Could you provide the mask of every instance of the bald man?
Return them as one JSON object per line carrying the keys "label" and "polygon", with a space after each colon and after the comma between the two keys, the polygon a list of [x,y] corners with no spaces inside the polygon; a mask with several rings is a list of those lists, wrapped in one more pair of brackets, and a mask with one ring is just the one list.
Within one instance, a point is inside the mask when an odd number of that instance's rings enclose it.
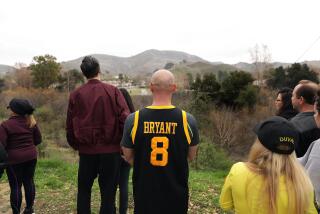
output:
{"label": "bald man", "polygon": [[199,138],[196,121],[192,115],[172,105],[172,95],[176,90],[176,86],[173,74],[167,70],[158,70],[152,76],[150,86],[153,97],[152,105],[135,112],[128,117],[125,123],[124,133],[121,144],[126,160],[133,165],[133,182],[134,204],[134,213],[139,214],[185,214],[188,210],[188,160],[194,159]]}
{"label": "bald man", "polygon": [[302,157],[307,151],[311,143],[316,140],[320,138],[320,130],[317,126],[316,121],[314,117],[315,111],[314,112],[316,98],[318,94],[319,90],[319,86],[315,83],[311,81],[307,80],[301,80],[298,85],[294,88],[291,99],[294,110],[295,108],[299,113],[289,121],[291,122],[300,133],[300,139],[299,144],[295,144],[295,149],[297,157]]}

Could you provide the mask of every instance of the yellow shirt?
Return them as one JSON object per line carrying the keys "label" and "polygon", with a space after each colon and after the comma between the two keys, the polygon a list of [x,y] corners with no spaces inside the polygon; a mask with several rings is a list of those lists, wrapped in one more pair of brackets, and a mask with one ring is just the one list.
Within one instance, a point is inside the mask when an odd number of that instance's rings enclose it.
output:
{"label": "yellow shirt", "polygon": [[[220,197],[220,204],[221,208],[225,210],[229,210],[234,209],[236,214],[267,214],[269,213],[266,207],[266,197],[260,197],[264,195],[261,194],[262,188],[262,176],[255,173],[249,170],[244,162],[239,162],[233,165],[225,181]],[[279,194],[277,198],[277,214],[288,214],[288,196],[285,183],[284,177],[280,177]],[[317,212],[313,202],[313,193],[309,193],[312,197],[310,204],[306,213],[309,214],[317,214]]]}

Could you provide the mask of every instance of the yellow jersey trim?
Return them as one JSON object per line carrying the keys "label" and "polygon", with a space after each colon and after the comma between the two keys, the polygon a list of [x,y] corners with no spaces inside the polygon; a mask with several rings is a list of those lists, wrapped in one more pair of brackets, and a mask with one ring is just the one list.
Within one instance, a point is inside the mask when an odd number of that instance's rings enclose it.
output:
{"label": "yellow jersey trim", "polygon": [[133,126],[131,138],[132,138],[132,143],[134,144],[135,139],[138,126],[139,116],[139,111],[136,111],[134,117],[134,124]]}
{"label": "yellow jersey trim", "polygon": [[145,108],[152,109],[172,109],[176,107],[172,105],[167,105],[169,106],[148,106]]}
{"label": "yellow jersey trim", "polygon": [[187,116],[186,112],[182,110],[183,124],[184,131],[189,145],[191,142],[190,133],[189,135],[188,127]]}

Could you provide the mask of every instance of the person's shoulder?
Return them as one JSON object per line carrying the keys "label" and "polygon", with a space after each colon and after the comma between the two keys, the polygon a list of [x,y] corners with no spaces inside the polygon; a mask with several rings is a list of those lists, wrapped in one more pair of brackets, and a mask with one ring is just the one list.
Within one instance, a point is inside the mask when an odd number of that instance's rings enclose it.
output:
{"label": "person's shoulder", "polygon": [[238,162],[232,165],[233,170],[234,169],[247,169],[246,163],[242,162]]}
{"label": "person's shoulder", "polygon": [[136,112],[130,113],[128,116],[126,120],[130,121],[134,121],[133,120],[137,111]]}
{"label": "person's shoulder", "polygon": [[196,121],[195,117],[190,113],[188,112],[186,112],[188,120],[190,119],[191,120]]}
{"label": "person's shoulder", "polygon": [[7,119],[1,122],[1,126],[5,127],[6,126],[11,123],[13,122],[9,119],[11,118]]}
{"label": "person's shoulder", "polygon": [[78,94],[84,89],[87,87],[87,83],[85,83],[75,89],[71,92],[70,93],[70,98],[73,97],[74,97]]}
{"label": "person's shoulder", "polygon": [[246,173],[249,171],[248,166],[247,168],[246,163],[242,162],[238,162],[234,164],[233,164],[230,170],[230,174],[231,173],[235,175],[239,174]]}
{"label": "person's shoulder", "polygon": [[311,144],[310,144],[309,148],[311,149],[311,154],[309,155],[314,156],[316,156],[314,157],[320,158],[320,139],[319,139],[315,141]]}
{"label": "person's shoulder", "polygon": [[107,89],[112,90],[119,90],[117,87],[107,82],[100,81],[98,84],[102,86]]}
{"label": "person's shoulder", "polygon": [[1,126],[4,128],[9,130],[14,129],[21,124],[21,117],[20,119],[17,117],[11,117],[1,123]]}

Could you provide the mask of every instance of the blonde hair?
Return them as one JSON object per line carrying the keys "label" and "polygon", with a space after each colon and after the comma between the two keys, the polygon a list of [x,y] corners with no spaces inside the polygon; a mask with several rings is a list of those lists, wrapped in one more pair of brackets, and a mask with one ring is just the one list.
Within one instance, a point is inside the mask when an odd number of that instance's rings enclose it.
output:
{"label": "blonde hair", "polygon": [[37,123],[34,116],[31,114],[32,115],[28,115],[24,116],[27,118],[27,125],[31,128],[33,128]]}
{"label": "blonde hair", "polygon": [[283,155],[271,152],[262,145],[258,139],[257,139],[251,148],[247,164],[248,168],[255,173],[260,174],[264,179],[264,185],[263,187],[265,191],[261,191],[261,195],[267,193],[267,206],[272,214],[277,213],[277,197],[279,190],[279,184],[280,176],[284,176],[286,187],[288,194],[288,213],[303,214],[309,205],[310,200],[312,200],[311,195],[313,188],[312,184],[309,178],[303,168],[299,163],[294,152],[289,155]]}

